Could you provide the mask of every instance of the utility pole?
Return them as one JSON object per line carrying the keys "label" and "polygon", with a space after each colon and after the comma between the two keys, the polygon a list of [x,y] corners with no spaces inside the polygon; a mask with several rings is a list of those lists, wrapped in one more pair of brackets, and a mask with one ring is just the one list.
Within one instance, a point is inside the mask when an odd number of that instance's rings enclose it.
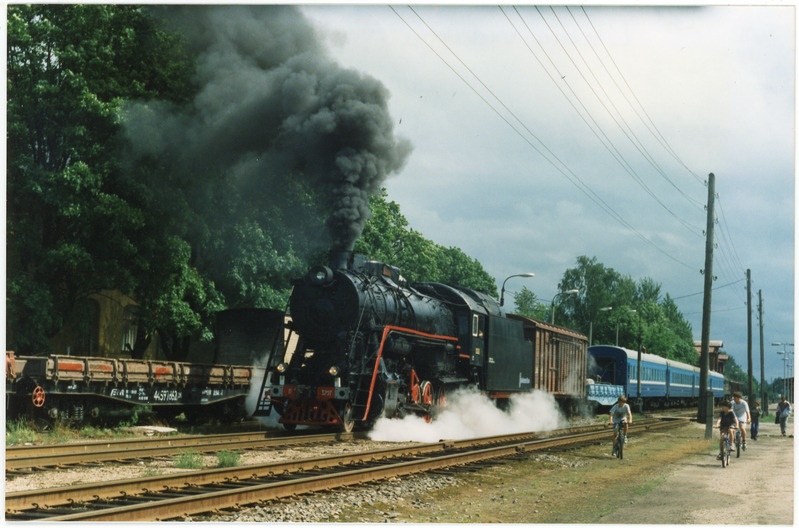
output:
{"label": "utility pole", "polygon": [[705,433],[705,439],[712,439],[713,427],[712,412],[713,400],[712,393],[708,395],[709,367],[709,346],[711,305],[713,274],[712,264],[713,256],[714,226],[715,222],[714,213],[715,179],[714,173],[709,173],[707,182],[708,190],[706,240],[705,266],[703,271],[704,277],[704,289],[701,346],[699,407],[697,417],[697,422],[706,424]]}
{"label": "utility pole", "polygon": [[768,397],[764,379],[764,333],[763,310],[762,290],[758,290],[758,310],[759,326],[760,348],[760,378],[761,400],[761,414],[768,417]]}
{"label": "utility pole", "polygon": [[748,388],[747,399],[752,405],[754,402],[753,368],[752,347],[752,319],[751,296],[751,270],[748,268],[746,273],[747,279],[747,342]]}

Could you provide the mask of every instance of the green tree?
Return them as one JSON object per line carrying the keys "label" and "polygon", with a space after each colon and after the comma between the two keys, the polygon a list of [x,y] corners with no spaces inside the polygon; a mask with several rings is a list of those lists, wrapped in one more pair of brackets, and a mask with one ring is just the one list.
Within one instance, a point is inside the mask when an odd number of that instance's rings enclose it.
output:
{"label": "green tree", "polygon": [[159,30],[141,7],[101,5],[32,5],[8,6],[7,102],[8,144],[7,344],[22,353],[42,353],[48,350],[48,338],[75,316],[78,303],[90,293],[111,287],[130,293],[137,281],[129,262],[136,258],[140,233],[147,216],[120,181],[113,141],[119,125],[119,111],[125,99],[154,95],[176,99],[184,95],[189,70],[175,38]]}
{"label": "green tree", "polygon": [[577,258],[577,266],[566,271],[558,287],[562,290],[577,288],[581,294],[565,296],[561,305],[566,315],[567,325],[587,334],[593,332],[593,343],[610,343],[635,350],[641,345],[650,353],[696,365],[699,360],[693,345],[691,325],[685,320],[670,295],[661,298],[661,285],[646,276],[637,282],[598,262],[596,258],[582,256]]}
{"label": "green tree", "polygon": [[550,307],[545,303],[540,302],[534,292],[523,285],[521,291],[515,294],[514,298],[515,306],[515,313],[536,319],[545,321],[549,320],[550,311]]}

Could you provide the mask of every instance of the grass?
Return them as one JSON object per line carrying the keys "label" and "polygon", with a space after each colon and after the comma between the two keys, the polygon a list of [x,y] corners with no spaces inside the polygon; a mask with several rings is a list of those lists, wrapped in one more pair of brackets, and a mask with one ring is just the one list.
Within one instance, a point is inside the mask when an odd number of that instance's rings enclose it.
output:
{"label": "grass", "polygon": [[192,450],[188,450],[178,454],[173,460],[174,467],[182,469],[200,469],[204,467],[204,459],[202,454]]}
{"label": "grass", "polygon": [[23,418],[12,421],[6,423],[6,445],[23,445],[27,443],[35,443],[39,438],[38,433],[29,426]]}
{"label": "grass", "polygon": [[233,467],[237,467],[240,463],[241,453],[237,451],[221,451],[216,454],[218,460],[217,467],[220,468]]}
{"label": "grass", "polygon": [[123,427],[106,428],[89,425],[77,429],[65,423],[57,422],[45,431],[40,431],[29,421],[23,418],[6,422],[6,446],[15,446],[29,444],[55,444],[86,440],[124,438],[134,436]]}

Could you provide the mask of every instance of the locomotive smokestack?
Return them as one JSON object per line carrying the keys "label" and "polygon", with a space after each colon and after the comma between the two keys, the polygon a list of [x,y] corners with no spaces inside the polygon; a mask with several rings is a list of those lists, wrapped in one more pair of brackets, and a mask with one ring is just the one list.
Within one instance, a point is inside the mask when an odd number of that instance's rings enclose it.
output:
{"label": "locomotive smokestack", "polygon": [[330,266],[334,271],[340,269],[348,269],[352,266],[350,266],[351,259],[353,252],[349,250],[343,249],[335,249],[330,251]]}

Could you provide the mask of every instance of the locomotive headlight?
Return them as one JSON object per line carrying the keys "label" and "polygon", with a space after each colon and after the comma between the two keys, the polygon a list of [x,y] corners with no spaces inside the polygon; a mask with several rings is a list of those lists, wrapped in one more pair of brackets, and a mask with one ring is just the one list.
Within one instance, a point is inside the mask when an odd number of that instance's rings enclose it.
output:
{"label": "locomotive headlight", "polygon": [[333,280],[334,274],[333,270],[325,266],[318,266],[311,269],[306,276],[306,281],[315,286],[322,286],[328,284]]}
{"label": "locomotive headlight", "polygon": [[276,366],[275,369],[278,374],[279,374],[278,379],[278,381],[280,385],[284,385],[285,383],[285,374],[287,370],[288,366],[286,363],[281,362],[281,363]]}
{"label": "locomotive headlight", "polygon": [[340,371],[339,367],[334,365],[329,368],[328,372],[334,379],[334,387],[340,387],[341,385]]}

